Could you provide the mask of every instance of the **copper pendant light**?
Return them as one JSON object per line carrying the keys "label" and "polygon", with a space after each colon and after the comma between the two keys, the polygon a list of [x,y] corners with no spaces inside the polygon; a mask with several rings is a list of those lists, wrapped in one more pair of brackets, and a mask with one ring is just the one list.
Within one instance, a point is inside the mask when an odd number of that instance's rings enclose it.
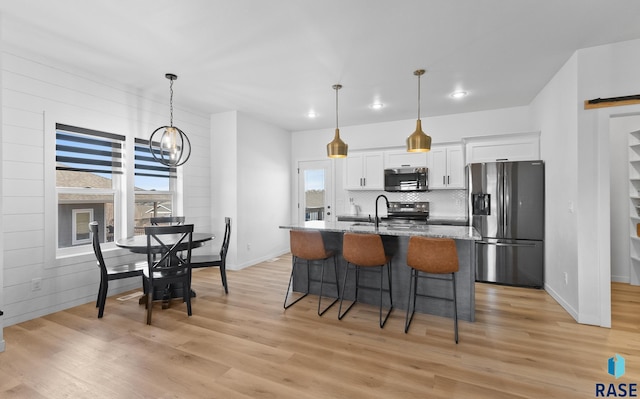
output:
{"label": "copper pendant light", "polygon": [[149,148],[153,158],[164,165],[171,167],[176,167],[182,165],[189,159],[191,152],[191,144],[186,134],[180,129],[173,125],[173,81],[177,79],[177,75],[168,73],[164,76],[170,80],[170,125],[157,128],[151,135],[149,141]]}
{"label": "copper pendant light", "polygon": [[418,77],[418,117],[416,126],[416,130],[407,138],[407,152],[425,152],[430,151],[431,145],[431,137],[424,133],[422,129],[420,117],[420,78],[426,71],[422,69],[414,71],[414,75]]}
{"label": "copper pendant light", "polygon": [[336,91],[336,126],[334,139],[329,143],[327,145],[327,153],[328,157],[333,158],[343,158],[347,157],[348,149],[348,145],[342,141],[339,134],[338,121],[338,90],[342,88],[342,85],[336,84],[331,87]]}

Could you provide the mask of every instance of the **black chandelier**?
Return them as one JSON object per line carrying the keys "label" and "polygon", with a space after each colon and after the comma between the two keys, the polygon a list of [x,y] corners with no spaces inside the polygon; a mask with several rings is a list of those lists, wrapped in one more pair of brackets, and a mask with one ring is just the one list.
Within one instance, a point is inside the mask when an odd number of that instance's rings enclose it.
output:
{"label": "black chandelier", "polygon": [[191,152],[191,145],[187,136],[182,130],[177,127],[173,126],[173,81],[177,79],[177,75],[168,73],[164,76],[170,80],[170,125],[157,128],[151,135],[149,142],[150,151],[154,159],[163,164],[170,167],[176,167],[182,165],[189,159]]}

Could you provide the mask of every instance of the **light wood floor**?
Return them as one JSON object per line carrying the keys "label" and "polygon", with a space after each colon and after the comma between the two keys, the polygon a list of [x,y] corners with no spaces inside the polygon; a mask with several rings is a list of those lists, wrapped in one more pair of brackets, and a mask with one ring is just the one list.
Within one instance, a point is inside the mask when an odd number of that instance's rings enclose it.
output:
{"label": "light wood floor", "polygon": [[[281,305],[290,270],[290,258],[285,256],[276,261],[266,262],[237,272],[228,271],[229,294],[224,296],[217,268],[194,272],[194,287],[199,295],[193,302],[193,317],[187,318],[184,304],[175,301],[170,309],[154,308],[152,327],[145,324],[145,308],[134,299],[121,302],[110,296],[103,319],[98,320],[92,303],[5,328],[6,351],[0,354],[0,397],[7,398],[444,398],[594,398],[596,383],[640,382],[640,289],[622,284],[613,284],[613,329],[579,325],[544,291],[477,284],[476,323],[460,322],[460,344],[454,344],[452,319],[417,314],[408,334],[403,334],[404,311],[396,309],[383,330],[377,326],[377,310],[366,305],[356,305],[342,321],[337,320],[337,305],[320,318],[316,315],[317,297],[308,297],[284,312]],[[617,381],[607,374],[607,359],[617,353],[626,358],[627,373]]]}

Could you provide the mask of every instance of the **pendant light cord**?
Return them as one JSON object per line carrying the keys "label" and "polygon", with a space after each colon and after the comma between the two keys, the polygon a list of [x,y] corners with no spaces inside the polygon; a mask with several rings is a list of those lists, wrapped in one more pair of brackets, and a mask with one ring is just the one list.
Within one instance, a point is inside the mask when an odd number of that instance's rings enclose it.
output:
{"label": "pendant light cord", "polygon": [[421,98],[420,95],[421,91],[420,86],[420,81],[421,75],[418,75],[418,121],[420,118],[420,102]]}
{"label": "pendant light cord", "polygon": [[337,86],[333,86],[335,87],[336,95],[336,128],[337,130],[339,126],[338,121],[338,93],[339,87]]}
{"label": "pendant light cord", "polygon": [[173,79],[170,79],[170,126],[173,127]]}

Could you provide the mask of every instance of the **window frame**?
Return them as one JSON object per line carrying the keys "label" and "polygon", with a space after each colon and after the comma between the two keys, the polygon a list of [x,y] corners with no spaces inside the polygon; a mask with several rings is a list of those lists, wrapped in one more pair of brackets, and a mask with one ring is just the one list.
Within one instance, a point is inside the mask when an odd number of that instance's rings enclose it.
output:
{"label": "window frame", "polygon": [[[53,200],[53,215],[51,219],[54,224],[53,238],[54,236],[53,251],[56,259],[93,252],[90,240],[83,244],[73,245],[74,239],[73,231],[75,227],[72,216],[71,227],[72,233],[71,246],[59,248],[59,224],[59,218],[60,196],[66,194],[77,194],[85,196],[92,196],[101,197],[106,195],[111,197],[113,202],[114,222],[114,242],[104,242],[104,249],[115,248],[115,239],[123,229],[119,221],[123,219],[119,216],[126,205],[123,194],[126,169],[126,148],[127,136],[56,122],[54,123],[53,146],[53,181],[52,185],[55,193]],[[58,165],[58,138],[60,134],[66,133],[71,135],[76,134],[89,136],[87,140],[78,140],[78,142],[95,140],[116,143],[112,148],[119,148],[116,152],[120,155],[112,160],[111,170],[107,172],[99,166],[86,168],[64,167]],[[57,170],[64,170],[94,173],[94,172],[111,174],[111,187],[57,187]],[[93,154],[94,150],[87,150],[85,154]],[[82,152],[78,152],[78,158],[82,158]],[[102,226],[103,232],[106,226]]]}
{"label": "window frame", "polygon": [[[133,151],[134,155],[133,182],[133,209],[137,206],[137,199],[140,197],[156,195],[165,195],[171,197],[171,205],[172,215],[177,215],[176,211],[178,203],[178,176],[176,167],[167,167],[154,160],[159,165],[147,165],[139,164],[138,161],[152,161],[153,159],[150,150],[148,156],[144,154],[140,154],[136,151],[136,147],[148,148],[150,142],[148,139],[134,138],[134,144]],[[138,189],[135,185],[135,176],[160,177],[169,179],[169,190],[146,190]],[[131,220],[135,234],[136,223],[134,214]]]}
{"label": "window frame", "polygon": [[[125,251],[115,245],[115,240],[134,235],[133,207],[127,205],[135,203],[134,172],[135,134],[128,128],[117,123],[106,126],[101,123],[96,123],[95,118],[75,112],[60,110],[53,112],[42,112],[44,143],[44,158],[43,173],[44,195],[42,209],[44,216],[44,269],[68,266],[79,261],[89,261],[94,259],[93,249],[90,244],[58,249],[58,199],[59,193],[87,193],[88,189],[78,188],[57,189],[56,184],[56,139],[57,125],[62,121],[73,121],[75,126],[88,126],[105,131],[112,131],[121,132],[125,138],[122,150],[123,173],[114,176],[112,188],[91,189],[93,194],[100,195],[112,195],[114,204],[114,241],[101,244],[103,252],[118,250]],[[183,169],[177,169],[175,178],[171,179],[172,206],[174,214],[183,214],[183,194],[182,190],[184,174]],[[106,226],[100,230],[106,234]],[[149,129],[140,128],[135,130],[145,131]]]}

